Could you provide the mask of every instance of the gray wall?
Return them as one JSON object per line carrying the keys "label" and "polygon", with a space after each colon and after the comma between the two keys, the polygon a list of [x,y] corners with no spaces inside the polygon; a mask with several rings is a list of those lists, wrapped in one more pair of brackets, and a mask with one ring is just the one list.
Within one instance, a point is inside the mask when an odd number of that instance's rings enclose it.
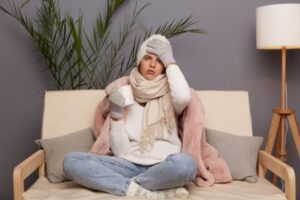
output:
{"label": "gray wall", "polygon": [[[196,19],[200,19],[199,26],[203,27],[209,34],[203,35],[186,34],[171,40],[174,50],[175,57],[191,86],[200,90],[249,90],[254,134],[266,138],[270,125],[272,114],[272,108],[280,106],[280,94],[281,62],[280,51],[258,51],[255,47],[255,8],[262,5],[277,3],[300,3],[299,0],[184,0],[168,0],[160,1],[156,0],[143,14],[141,19],[147,24],[155,26],[164,21],[192,14]],[[13,167],[23,160],[37,149],[33,141],[40,137],[43,97],[45,90],[53,89],[52,80],[45,66],[41,57],[35,50],[28,35],[20,25],[10,18],[0,14],[0,89],[1,93],[0,104],[0,193],[0,200],[12,199],[12,177]],[[298,93],[300,84],[300,50],[290,50],[288,54],[287,78],[288,82],[288,105],[300,113],[300,94]],[[73,0],[61,0],[61,6],[76,14],[80,8],[85,16],[85,21],[88,26],[94,23],[99,9],[102,9],[106,1],[92,0],[87,1]],[[300,177],[299,168],[300,164],[290,132],[287,137],[288,163],[295,168],[298,181]],[[27,8],[28,15],[32,16],[39,1],[33,1],[33,5]],[[124,7],[132,7],[135,1],[130,0]],[[297,185],[298,199],[300,199],[300,184]],[[124,14],[125,9],[118,14],[116,21]],[[138,5],[149,1],[141,0]],[[29,179],[28,185],[33,180]]]}

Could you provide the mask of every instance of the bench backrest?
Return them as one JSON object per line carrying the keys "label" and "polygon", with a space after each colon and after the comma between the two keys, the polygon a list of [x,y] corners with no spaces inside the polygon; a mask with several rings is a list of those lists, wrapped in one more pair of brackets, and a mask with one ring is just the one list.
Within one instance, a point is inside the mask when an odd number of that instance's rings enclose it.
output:
{"label": "bench backrest", "polygon": [[[66,91],[47,91],[45,94],[42,131],[42,138],[50,138],[64,135],[69,133],[87,128],[92,126],[95,110],[97,105],[105,95],[104,90],[70,90]],[[249,136],[253,135],[252,130],[252,123],[250,109],[248,91],[197,91],[201,99],[205,109],[205,127],[218,130],[238,135],[242,135]]]}

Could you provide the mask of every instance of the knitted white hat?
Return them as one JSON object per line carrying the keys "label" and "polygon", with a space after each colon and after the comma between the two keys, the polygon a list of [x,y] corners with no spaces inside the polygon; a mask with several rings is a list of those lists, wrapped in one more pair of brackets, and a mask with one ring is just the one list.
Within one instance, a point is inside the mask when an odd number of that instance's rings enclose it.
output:
{"label": "knitted white hat", "polygon": [[143,57],[147,54],[146,50],[147,46],[147,43],[153,39],[155,39],[155,38],[160,40],[164,42],[168,42],[169,43],[168,39],[164,36],[159,34],[155,34],[153,35],[152,35],[143,42],[140,47],[137,55],[137,62],[136,60],[137,65],[137,67],[140,63]]}

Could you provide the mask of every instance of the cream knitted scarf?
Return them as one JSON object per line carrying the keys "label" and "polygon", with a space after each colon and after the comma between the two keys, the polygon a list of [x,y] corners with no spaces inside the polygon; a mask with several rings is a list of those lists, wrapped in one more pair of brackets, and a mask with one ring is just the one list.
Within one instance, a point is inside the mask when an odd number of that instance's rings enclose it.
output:
{"label": "cream knitted scarf", "polygon": [[175,115],[173,105],[171,99],[167,77],[165,74],[162,74],[150,81],[144,78],[136,67],[131,71],[130,78],[130,82],[135,100],[139,103],[146,103],[144,114],[143,116],[142,133],[139,146],[141,152],[150,151],[151,147],[153,146],[154,142],[157,137],[162,137],[165,126],[168,128],[169,133],[173,131],[176,125],[175,120]]}

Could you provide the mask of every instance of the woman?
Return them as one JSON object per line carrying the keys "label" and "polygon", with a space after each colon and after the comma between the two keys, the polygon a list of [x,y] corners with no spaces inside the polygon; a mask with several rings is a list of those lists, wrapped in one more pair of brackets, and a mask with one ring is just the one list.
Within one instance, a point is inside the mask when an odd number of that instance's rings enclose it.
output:
{"label": "woman", "polygon": [[[118,88],[114,88],[109,94],[111,123],[110,134],[110,146],[114,156],[104,156],[95,154],[74,152],[65,156],[64,165],[65,174],[75,182],[92,189],[103,191],[116,195],[123,196],[132,196],[150,198],[171,198],[175,197],[186,198],[188,193],[182,186],[194,180],[196,176],[196,164],[191,155],[187,154],[181,153],[181,141],[178,135],[177,123],[177,118],[183,111],[189,102],[191,98],[190,88],[182,73],[174,59],[170,42],[163,35],[153,35],[143,42],[138,52],[137,59],[138,67],[133,69],[130,74],[129,81],[133,92],[134,100],[133,105],[127,106],[124,105],[125,99],[120,93]],[[126,107],[126,115],[121,111]]]}

